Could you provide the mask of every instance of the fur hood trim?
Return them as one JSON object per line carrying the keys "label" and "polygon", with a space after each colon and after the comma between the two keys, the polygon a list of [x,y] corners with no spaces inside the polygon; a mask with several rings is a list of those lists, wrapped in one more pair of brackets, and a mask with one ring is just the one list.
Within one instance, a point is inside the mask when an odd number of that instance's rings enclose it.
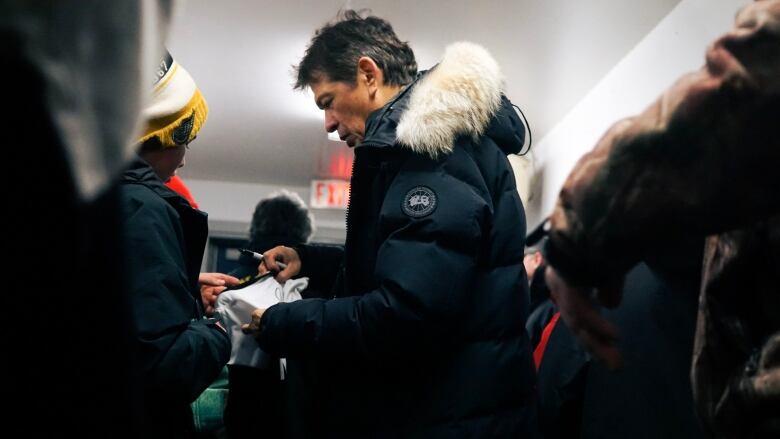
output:
{"label": "fur hood trim", "polygon": [[415,151],[436,158],[439,154],[451,152],[455,138],[461,135],[471,135],[475,140],[483,134],[491,119],[501,105],[501,97],[504,86],[504,79],[497,63],[485,48],[476,44],[467,42],[457,42],[448,47],[441,62],[413,89],[407,109],[402,115],[396,132],[399,143]]}

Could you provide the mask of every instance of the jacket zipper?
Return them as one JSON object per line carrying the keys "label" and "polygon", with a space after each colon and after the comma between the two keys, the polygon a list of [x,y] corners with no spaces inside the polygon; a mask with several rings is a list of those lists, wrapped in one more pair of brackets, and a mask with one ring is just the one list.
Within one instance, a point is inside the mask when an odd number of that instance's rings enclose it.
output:
{"label": "jacket zipper", "polygon": [[353,150],[353,159],[350,176],[350,189],[348,195],[347,205],[345,215],[345,248],[344,246],[345,254],[344,263],[342,269],[342,277],[343,287],[345,290],[349,287],[347,279],[347,253],[349,248],[350,236],[350,232],[349,228],[350,224],[350,214],[353,196],[352,198],[353,185],[355,178],[355,170],[358,157],[357,150]]}

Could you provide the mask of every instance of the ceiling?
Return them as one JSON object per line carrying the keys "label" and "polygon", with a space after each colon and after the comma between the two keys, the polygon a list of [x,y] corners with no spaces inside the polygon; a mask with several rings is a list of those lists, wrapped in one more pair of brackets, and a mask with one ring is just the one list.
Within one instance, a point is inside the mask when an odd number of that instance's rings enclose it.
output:
{"label": "ceiling", "polygon": [[435,64],[448,44],[462,39],[480,43],[493,53],[507,79],[506,94],[524,110],[537,142],[643,37],[681,0],[591,0],[586,2],[566,0],[404,0],[390,1],[296,0],[278,1],[256,0],[191,0],[178,4],[168,45],[175,58],[190,72],[202,90],[210,106],[209,119],[187,156],[187,166],[180,174],[186,179],[214,180],[287,186],[307,186],[313,177],[323,177],[322,157],[346,145],[328,140],[323,127],[324,117],[314,104],[310,92],[292,91],[292,66],[299,61],[314,30],[333,18],[342,7],[369,8],[373,13],[390,21],[401,39],[410,42],[422,70]]}

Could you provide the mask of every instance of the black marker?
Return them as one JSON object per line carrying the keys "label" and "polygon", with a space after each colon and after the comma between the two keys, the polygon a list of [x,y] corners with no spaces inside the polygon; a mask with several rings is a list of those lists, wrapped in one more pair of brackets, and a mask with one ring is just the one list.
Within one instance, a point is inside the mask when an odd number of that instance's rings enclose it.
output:
{"label": "black marker", "polygon": [[[252,257],[258,264],[263,261],[263,254],[258,253],[247,249],[240,249],[241,254],[243,255]],[[277,265],[283,270],[287,268],[287,265],[281,262],[277,262]]]}

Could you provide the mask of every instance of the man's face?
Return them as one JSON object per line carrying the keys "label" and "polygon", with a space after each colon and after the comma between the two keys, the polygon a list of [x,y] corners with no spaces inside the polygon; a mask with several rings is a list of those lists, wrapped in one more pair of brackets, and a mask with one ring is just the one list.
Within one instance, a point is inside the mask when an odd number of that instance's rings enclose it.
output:
{"label": "man's face", "polygon": [[185,154],[188,146],[184,145],[179,145],[174,147],[167,147],[159,150],[155,150],[142,153],[141,156],[153,169],[159,178],[166,183],[172,176],[176,174],[177,169],[185,166]]}
{"label": "man's face", "polygon": [[325,112],[325,128],[327,132],[337,131],[340,138],[350,146],[354,146],[362,143],[365,133],[365,124],[368,117],[377,105],[372,99],[368,87],[360,80],[354,85],[339,81],[330,81],[325,78],[311,85],[317,106]]}

